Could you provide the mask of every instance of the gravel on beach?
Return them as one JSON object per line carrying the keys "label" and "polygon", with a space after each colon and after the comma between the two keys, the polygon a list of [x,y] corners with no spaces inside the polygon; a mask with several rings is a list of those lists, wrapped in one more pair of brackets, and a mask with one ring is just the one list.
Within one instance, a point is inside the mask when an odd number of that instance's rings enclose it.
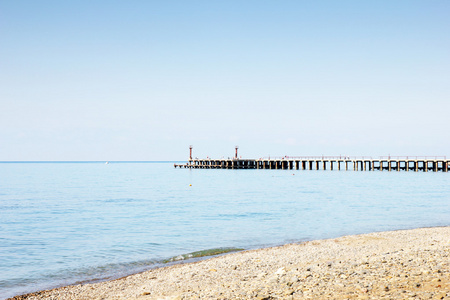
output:
{"label": "gravel on beach", "polygon": [[450,299],[450,227],[435,227],[358,235],[286,245],[277,247],[237,252],[192,263],[179,264],[149,271],[106,282],[70,286],[13,297],[14,300],[51,299],[162,299],[166,300],[173,299]]}

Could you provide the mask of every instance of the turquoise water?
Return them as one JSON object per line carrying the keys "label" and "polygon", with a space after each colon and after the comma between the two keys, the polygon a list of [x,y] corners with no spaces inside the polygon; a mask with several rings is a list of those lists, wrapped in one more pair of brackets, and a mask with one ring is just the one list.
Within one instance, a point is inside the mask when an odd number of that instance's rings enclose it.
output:
{"label": "turquoise water", "polygon": [[370,232],[421,227],[450,225],[450,173],[322,171],[270,170],[232,170],[174,169],[171,163],[0,163],[0,298],[77,282],[116,277],[159,266],[175,257],[189,257],[188,253],[219,248],[255,248],[294,242]]}

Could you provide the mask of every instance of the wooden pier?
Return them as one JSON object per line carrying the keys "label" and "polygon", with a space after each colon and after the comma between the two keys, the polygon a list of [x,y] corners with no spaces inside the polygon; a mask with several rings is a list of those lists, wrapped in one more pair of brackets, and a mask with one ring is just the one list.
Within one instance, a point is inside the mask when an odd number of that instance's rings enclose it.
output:
{"label": "wooden pier", "polygon": [[426,172],[430,171],[437,172],[448,172],[450,161],[444,156],[435,156],[431,157],[421,156],[389,156],[376,158],[368,157],[327,156],[291,157],[248,159],[237,158],[237,154],[235,158],[221,159],[194,159],[190,158],[186,164],[174,164],[174,168],[215,169],[268,169],[291,170],[330,170],[379,171],[421,171]]}

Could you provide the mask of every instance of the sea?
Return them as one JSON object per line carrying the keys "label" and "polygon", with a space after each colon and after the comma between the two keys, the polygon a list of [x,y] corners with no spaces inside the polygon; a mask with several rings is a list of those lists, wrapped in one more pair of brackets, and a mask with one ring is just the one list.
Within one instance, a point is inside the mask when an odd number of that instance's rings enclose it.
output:
{"label": "sea", "polygon": [[2,162],[0,166],[0,300],[17,295],[66,285],[106,280],[176,263],[192,261],[227,252],[274,246],[284,244],[373,232],[450,225],[450,173],[436,172],[387,171],[259,170],[175,169],[174,162]]}

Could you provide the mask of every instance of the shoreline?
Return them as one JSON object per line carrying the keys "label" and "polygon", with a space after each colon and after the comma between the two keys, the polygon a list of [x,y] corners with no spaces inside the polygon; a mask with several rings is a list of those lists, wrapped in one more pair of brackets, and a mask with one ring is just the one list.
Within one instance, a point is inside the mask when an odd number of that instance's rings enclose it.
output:
{"label": "shoreline", "polygon": [[450,226],[379,232],[297,243],[268,248],[241,251],[209,258],[194,262],[187,262],[150,270],[120,278],[102,282],[73,285],[16,296],[8,299],[20,300],[49,299],[302,299],[306,298],[319,299],[327,298],[342,299],[378,299],[384,297],[391,299],[415,298],[450,299]]}

